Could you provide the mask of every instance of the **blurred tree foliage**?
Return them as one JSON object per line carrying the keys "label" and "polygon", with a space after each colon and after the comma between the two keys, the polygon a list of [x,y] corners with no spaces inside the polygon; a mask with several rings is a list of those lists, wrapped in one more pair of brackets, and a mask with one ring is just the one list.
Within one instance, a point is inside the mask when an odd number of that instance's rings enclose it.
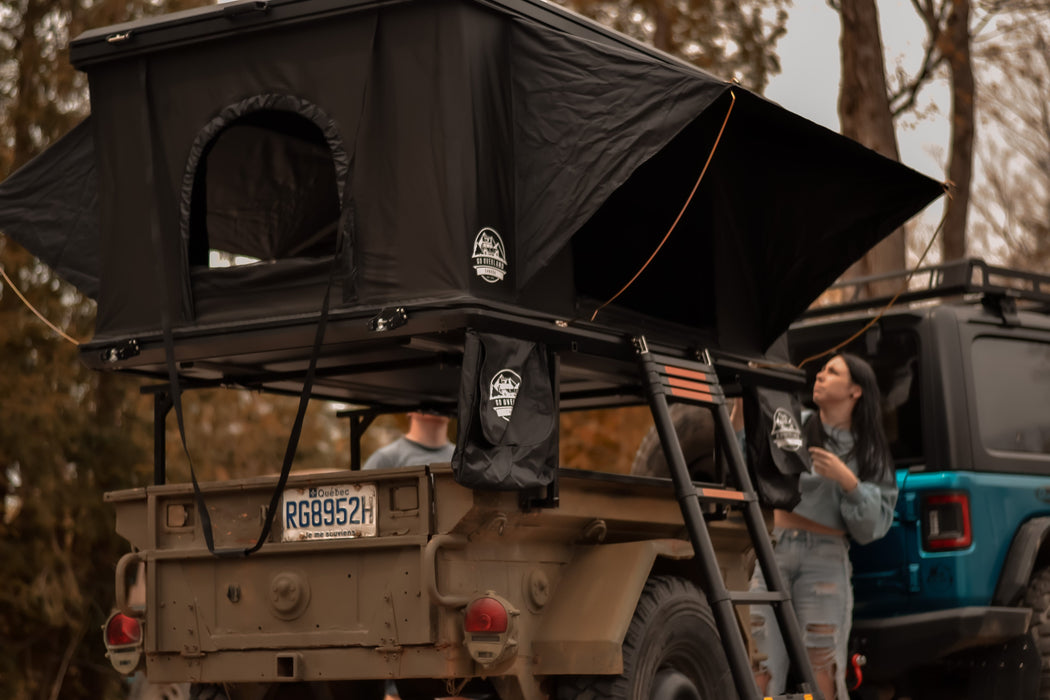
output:
{"label": "blurred tree foliage", "polygon": [[[280,473],[290,432],[299,403],[298,397],[276,396],[240,390],[211,389],[183,393],[183,407],[186,426],[186,444],[198,479],[219,480]],[[340,424],[335,417],[335,407],[329,403],[316,401],[309,403],[292,470],[314,470],[345,469],[349,467],[349,422]],[[172,410],[166,423],[167,471],[170,482],[188,482],[190,477],[186,454],[179,435],[175,414]]]}
{"label": "blurred tree foliage", "polygon": [[762,93],[772,76],[780,72],[780,62],[775,50],[776,43],[784,34],[790,0],[556,0],[556,1],[627,35],[691,62],[700,68],[724,79],[735,81],[754,91]]}
{"label": "blurred tree foliage", "polygon": [[[34,318],[5,279],[0,296],[0,485],[5,498],[0,529],[0,560],[5,561],[6,583],[0,591],[0,647],[6,652],[0,660],[0,697],[20,699],[112,696],[119,681],[107,669],[98,629],[112,599],[112,583],[98,573],[98,561],[114,561],[124,547],[113,534],[113,521],[101,503],[101,491],[132,484],[147,454],[140,399],[131,384],[115,377],[92,376],[78,361],[75,347]],[[84,114],[84,80],[70,68],[65,49],[69,38],[90,24],[107,21],[128,6],[123,3],[80,4],[31,0],[0,3],[0,172],[5,176],[71,127]],[[0,263],[9,278],[44,316],[79,340],[90,336],[94,315],[93,304],[56,278],[13,242],[0,238]]]}
{"label": "blurred tree foliage", "polygon": [[638,448],[649,429],[653,426],[653,419],[647,406],[614,409],[581,411],[561,414],[560,451],[560,462],[563,467],[620,473],[630,473],[631,466]]}
{"label": "blurred tree foliage", "polygon": [[979,182],[978,196],[972,200],[979,220],[974,227],[974,238],[987,252],[1009,266],[1041,272],[1050,270],[1050,1],[1038,0],[1028,3],[1005,3],[996,22],[990,24],[989,38],[977,44],[976,56],[983,69],[980,74],[984,86],[979,103],[982,131],[989,136],[979,139],[978,157],[984,177]]}

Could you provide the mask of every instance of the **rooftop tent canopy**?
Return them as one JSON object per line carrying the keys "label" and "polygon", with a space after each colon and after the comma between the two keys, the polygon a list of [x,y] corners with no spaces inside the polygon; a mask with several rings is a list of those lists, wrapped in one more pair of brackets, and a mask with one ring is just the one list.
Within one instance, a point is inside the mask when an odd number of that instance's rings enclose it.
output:
{"label": "rooftop tent canopy", "polygon": [[[344,251],[336,313],[422,299],[509,303],[530,312],[589,311],[621,289],[659,245],[691,191],[709,154],[715,154],[695,196],[659,256],[598,320],[646,319],[701,333],[726,350],[762,350],[856,258],[942,192],[939,184],[761,98],[546,3],[523,0],[411,0],[381,6],[350,0],[337,7],[315,0],[272,0],[265,13],[232,16],[229,4],[87,33],[73,42],[72,57],[91,79],[93,121],[56,145],[0,186],[0,227],[100,302],[99,333],[127,336],[160,329],[160,297],[183,302],[174,324],[187,329],[282,315],[317,314],[335,249]],[[496,230],[506,248],[507,275],[498,282],[478,279],[470,255],[478,234]],[[94,196],[75,199],[65,162],[73,158],[97,172]],[[211,249],[262,261],[230,270],[209,270]],[[28,208],[56,211],[55,219],[26,227]],[[24,181],[53,180],[28,199]],[[105,41],[118,30],[136,38],[124,46]],[[159,244],[150,237],[152,215],[160,232]],[[65,213],[50,207],[53,198],[63,198]]]}
{"label": "rooftop tent canopy", "polygon": [[14,239],[89,298],[97,299],[99,290],[98,203],[99,190],[90,118],[81,122],[49,148],[0,183],[0,231]]}
{"label": "rooftop tent canopy", "polygon": [[[602,303],[616,294],[639,269],[681,213],[681,220],[651,263],[615,301],[619,307],[675,320],[687,326],[714,329],[719,347],[740,352],[764,352],[810,304],[855,261],[943,191],[941,185],[854,142],[810,122],[744,90],[735,88],[685,127],[664,149],[638,168],[573,237],[576,288]],[[691,203],[682,209],[711,151],[712,161]],[[615,241],[616,254],[602,259],[599,253]]]}

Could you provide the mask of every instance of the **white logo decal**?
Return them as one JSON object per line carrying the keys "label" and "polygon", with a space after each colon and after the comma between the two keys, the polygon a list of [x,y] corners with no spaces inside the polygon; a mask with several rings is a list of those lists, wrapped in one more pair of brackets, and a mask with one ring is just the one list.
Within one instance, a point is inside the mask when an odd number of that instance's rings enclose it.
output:
{"label": "white logo decal", "polygon": [[473,266],[477,275],[487,282],[492,283],[502,281],[506,273],[507,265],[506,253],[502,239],[494,229],[486,227],[480,230],[475,239],[472,254]]}
{"label": "white logo decal", "polygon": [[501,419],[508,421],[510,419],[521,382],[520,376],[515,372],[509,369],[503,369],[496,373],[490,382],[490,389],[489,399],[494,403],[494,410]]}
{"label": "white logo decal", "polygon": [[782,408],[777,408],[773,416],[773,428],[771,432],[771,437],[775,445],[781,449],[787,451],[795,452],[799,450],[803,443],[800,430],[796,421],[790,412]]}

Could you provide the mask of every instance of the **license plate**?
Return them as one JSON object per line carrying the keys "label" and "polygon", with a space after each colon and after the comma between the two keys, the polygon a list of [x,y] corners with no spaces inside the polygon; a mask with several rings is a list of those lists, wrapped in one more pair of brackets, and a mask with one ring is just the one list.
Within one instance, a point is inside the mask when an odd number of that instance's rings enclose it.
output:
{"label": "license plate", "polygon": [[376,486],[370,483],[331,485],[303,488],[289,488],[284,491],[281,508],[283,529],[282,538],[283,542],[327,540],[377,536],[377,509]]}

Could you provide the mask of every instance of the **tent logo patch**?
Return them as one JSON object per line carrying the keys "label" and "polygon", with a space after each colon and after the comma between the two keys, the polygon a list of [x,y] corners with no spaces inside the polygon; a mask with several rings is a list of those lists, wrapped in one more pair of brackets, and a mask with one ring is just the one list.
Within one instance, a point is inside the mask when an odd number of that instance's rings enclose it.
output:
{"label": "tent logo patch", "polygon": [[508,422],[512,413],[521,382],[520,376],[511,369],[502,369],[494,375],[489,384],[489,398],[497,415],[504,420]]}
{"label": "tent logo patch", "polygon": [[475,271],[480,278],[489,283],[495,283],[503,280],[506,274],[507,262],[504,244],[499,234],[493,228],[485,227],[480,230],[475,239],[473,246],[472,258]]}
{"label": "tent logo patch", "polygon": [[800,449],[803,443],[800,429],[792,414],[784,408],[777,408],[773,416],[773,428],[771,432],[771,438],[775,445],[784,451],[796,452]]}

